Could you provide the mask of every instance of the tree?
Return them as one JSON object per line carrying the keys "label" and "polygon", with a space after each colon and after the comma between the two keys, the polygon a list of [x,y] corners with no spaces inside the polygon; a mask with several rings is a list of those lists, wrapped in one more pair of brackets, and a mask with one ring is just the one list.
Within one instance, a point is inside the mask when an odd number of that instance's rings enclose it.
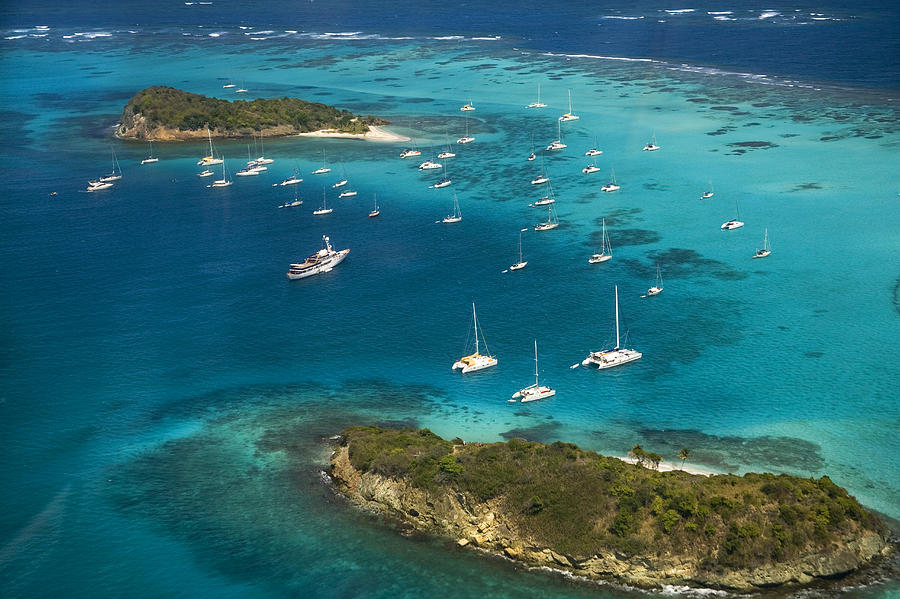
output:
{"label": "tree", "polygon": [[682,461],[682,470],[684,466],[684,463],[689,456],[691,451],[686,448],[683,448],[679,450],[678,456]]}
{"label": "tree", "polygon": [[660,464],[663,459],[661,455],[655,452],[651,452],[646,454],[646,458],[651,464],[654,469],[658,469]]}
{"label": "tree", "polygon": [[637,464],[643,466],[643,462],[647,457],[647,452],[643,449],[641,445],[635,444],[629,453],[634,457],[637,462]]}

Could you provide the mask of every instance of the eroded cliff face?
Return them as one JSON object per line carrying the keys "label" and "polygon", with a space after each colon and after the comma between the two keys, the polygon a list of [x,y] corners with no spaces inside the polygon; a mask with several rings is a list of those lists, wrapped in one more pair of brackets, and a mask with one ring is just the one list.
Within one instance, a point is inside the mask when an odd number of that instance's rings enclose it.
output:
{"label": "eroded cliff face", "polygon": [[331,460],[331,474],[337,489],[359,505],[400,519],[421,530],[434,532],[454,538],[462,546],[474,546],[534,566],[545,566],[568,571],[583,577],[617,581],[638,586],[684,585],[745,591],[767,587],[809,583],[818,578],[836,578],[857,570],[879,555],[887,555],[892,549],[886,539],[875,533],[866,533],[856,538],[848,538],[839,546],[830,547],[827,553],[805,555],[793,561],[752,570],[711,570],[703,567],[696,558],[673,555],[625,556],[612,551],[600,551],[590,556],[576,556],[561,554],[523,535],[503,512],[500,499],[480,503],[464,493],[429,494],[407,482],[355,469],[350,462],[348,446],[336,448]]}

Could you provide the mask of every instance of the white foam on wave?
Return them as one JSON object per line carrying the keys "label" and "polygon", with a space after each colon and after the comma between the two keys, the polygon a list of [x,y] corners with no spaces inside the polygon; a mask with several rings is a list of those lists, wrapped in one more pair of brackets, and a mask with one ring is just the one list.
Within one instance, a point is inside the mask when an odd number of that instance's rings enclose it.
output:
{"label": "white foam on wave", "polygon": [[227,32],[223,31],[219,32],[212,32],[208,34],[206,34],[210,37],[219,37],[223,35],[227,34]]}
{"label": "white foam on wave", "polygon": [[285,33],[290,34],[296,34],[299,32],[296,30],[285,30]]}
{"label": "white foam on wave", "polygon": [[729,15],[733,14],[733,11],[707,11],[708,16],[709,15]]}
{"label": "white foam on wave", "polygon": [[758,17],[759,20],[769,19],[780,15],[781,13],[778,11],[770,10],[766,10],[761,13]]}
{"label": "white foam on wave", "polygon": [[25,38],[28,36],[23,34],[23,35],[8,36],[3,39],[10,40]]}
{"label": "white foam on wave", "polygon": [[598,55],[580,54],[565,54],[546,52],[541,55],[547,56],[551,56],[571,58],[584,58],[615,61],[632,62],[636,62],[655,63],[660,62],[653,59],[645,58],[638,58],[618,57]]}
{"label": "white foam on wave", "polygon": [[359,31],[354,31],[352,32],[324,32],[323,35],[331,37],[355,37],[363,33]]}
{"label": "white foam on wave", "polygon": [[632,16],[610,15],[606,15],[602,17],[603,19],[626,20],[639,20],[644,19],[644,16]]}
{"label": "white foam on wave", "polygon": [[470,39],[474,40],[481,41],[493,41],[500,40],[502,36],[498,35],[493,36],[473,37]]}
{"label": "white foam on wave", "polygon": [[689,9],[667,9],[663,12],[665,12],[672,15],[681,14],[685,14],[695,12],[695,9],[691,8],[687,8]]}
{"label": "white foam on wave", "polygon": [[46,33],[42,33],[40,34],[30,34],[30,37],[38,38],[45,37],[49,34]]}
{"label": "white foam on wave", "polygon": [[449,36],[438,36],[429,38],[427,39],[440,40],[460,40],[464,39],[464,36],[456,35],[451,35]]}
{"label": "white foam on wave", "polygon": [[713,20],[722,21],[735,21],[736,19],[727,16],[721,15],[713,17],[715,19]]}
{"label": "white foam on wave", "polygon": [[50,28],[49,26],[41,25],[36,25],[34,28],[37,30],[50,30]]}
{"label": "white foam on wave", "polygon": [[720,590],[701,588],[693,588],[688,586],[676,585],[663,585],[661,591],[661,595],[682,595],[706,597],[710,596],[725,597],[729,596],[728,592]]}
{"label": "white foam on wave", "polygon": [[274,33],[274,31],[272,30],[264,30],[260,31],[256,31],[251,33],[249,32],[244,33],[244,35],[266,35]]}

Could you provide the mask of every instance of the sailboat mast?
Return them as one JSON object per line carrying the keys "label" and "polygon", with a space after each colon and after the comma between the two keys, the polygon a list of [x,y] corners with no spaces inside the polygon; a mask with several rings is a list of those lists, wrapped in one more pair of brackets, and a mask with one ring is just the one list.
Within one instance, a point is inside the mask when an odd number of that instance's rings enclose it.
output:
{"label": "sailboat mast", "polygon": [[536,339],[534,340],[535,356],[535,386],[538,386],[538,367],[537,352],[537,348]]}
{"label": "sailboat mast", "polygon": [[475,305],[473,301],[473,320],[474,324],[475,344],[475,354],[479,353],[478,331],[477,322],[477,316],[475,310]]}
{"label": "sailboat mast", "polygon": [[619,349],[620,343],[619,318],[618,301],[618,297],[617,286],[615,286],[615,307],[616,329],[616,334],[617,340],[616,345],[616,349]]}

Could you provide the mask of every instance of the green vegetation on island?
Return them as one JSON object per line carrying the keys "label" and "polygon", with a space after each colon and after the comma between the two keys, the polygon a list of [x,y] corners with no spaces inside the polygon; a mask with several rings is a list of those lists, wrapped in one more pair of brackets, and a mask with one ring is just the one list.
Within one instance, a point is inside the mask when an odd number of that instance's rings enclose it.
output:
{"label": "green vegetation on island", "polygon": [[149,138],[154,131],[157,139],[182,139],[178,132],[190,132],[206,134],[207,127],[220,137],[240,137],[254,135],[284,135],[331,129],[344,133],[361,134],[369,131],[369,125],[387,124],[385,120],[370,115],[365,117],[321,103],[309,102],[296,98],[262,99],[230,101],[187,92],[165,86],[153,86],[138,92],[124,107],[119,134],[123,137]]}
{"label": "green vegetation on island", "polygon": [[[783,475],[761,474],[701,476],[677,470],[664,472],[582,450],[570,443],[543,444],[519,439],[487,444],[444,440],[427,430],[393,430],[374,427],[350,427],[341,434],[353,470],[399,481],[431,498],[464,494],[477,502],[490,505],[514,531],[530,543],[579,559],[609,550],[621,556],[676,556],[693,562],[700,571],[750,570],[818,554],[829,555],[844,548],[851,539],[870,538],[882,544],[888,533],[884,524],[826,476],[816,479]],[[643,461],[658,464],[658,456],[635,446],[631,452]],[[690,452],[683,449],[675,458],[685,460]]]}

